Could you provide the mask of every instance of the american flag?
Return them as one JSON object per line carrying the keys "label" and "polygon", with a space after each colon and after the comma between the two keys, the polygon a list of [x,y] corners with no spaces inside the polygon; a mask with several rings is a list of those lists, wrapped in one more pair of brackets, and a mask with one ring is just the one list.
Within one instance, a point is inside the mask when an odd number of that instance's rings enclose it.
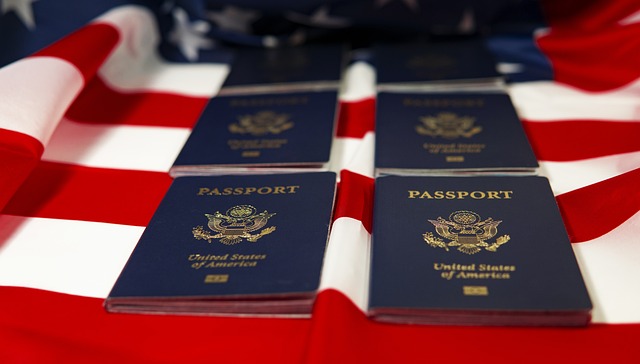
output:
{"label": "american flag", "polygon": [[101,306],[171,181],[167,173],[208,99],[215,96],[229,70],[227,44],[271,46],[299,43],[363,26],[384,29],[408,24],[416,30],[434,32],[471,32],[490,25],[488,19],[500,13],[492,3],[507,6],[537,3],[532,1],[456,2],[450,12],[435,1],[401,0],[236,2],[168,1],[106,1],[0,0],[0,216],[0,363],[93,362],[271,362],[275,363],[382,362],[464,362],[520,363],[549,361],[638,362],[640,354],[637,338],[640,334],[640,171],[640,6],[636,0],[544,1],[540,4],[547,24],[530,32],[492,33],[487,42],[499,61],[499,69],[511,79],[508,89],[542,168],[542,174],[549,178],[594,305],[593,323],[583,329],[424,326],[379,324],[366,319],[367,269],[371,227],[375,91],[375,69],[355,53],[344,75],[339,121],[331,158],[331,169],[341,174],[340,186],[319,295],[311,319],[270,319],[108,314]]}

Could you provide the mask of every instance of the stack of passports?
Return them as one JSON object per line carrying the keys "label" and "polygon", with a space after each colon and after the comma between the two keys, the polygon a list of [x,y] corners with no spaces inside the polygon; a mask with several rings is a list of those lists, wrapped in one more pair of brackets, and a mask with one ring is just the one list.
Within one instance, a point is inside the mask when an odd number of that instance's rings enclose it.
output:
{"label": "stack of passports", "polygon": [[336,175],[332,172],[239,176],[189,177],[176,178],[143,234],[105,303],[106,310],[114,312],[175,313],[221,315],[251,315],[296,316],[309,314],[318,288],[333,206]]}
{"label": "stack of passports", "polygon": [[173,176],[222,173],[230,170],[259,173],[266,172],[318,169],[325,169],[329,161],[334,130],[337,99],[337,91],[306,92],[219,96],[210,101],[183,147],[170,171]]}
{"label": "stack of passports", "polygon": [[424,174],[534,174],[538,167],[538,162],[531,148],[508,94],[498,92],[428,92],[422,93],[400,92],[380,92],[377,99],[376,126],[375,166],[377,175],[392,174],[419,175]]}
{"label": "stack of passports", "polygon": [[336,110],[338,103],[338,88],[344,61],[344,46],[340,44],[320,44],[289,48],[267,49],[238,49],[230,72],[218,96],[210,100],[170,171],[172,176],[221,174],[230,172],[271,173],[316,170],[326,170],[329,162],[335,127]]}
{"label": "stack of passports", "polygon": [[370,316],[379,321],[405,323],[495,325],[556,325],[579,326],[589,323],[592,306],[547,179],[540,177],[415,177],[385,176],[376,181],[369,309]]}

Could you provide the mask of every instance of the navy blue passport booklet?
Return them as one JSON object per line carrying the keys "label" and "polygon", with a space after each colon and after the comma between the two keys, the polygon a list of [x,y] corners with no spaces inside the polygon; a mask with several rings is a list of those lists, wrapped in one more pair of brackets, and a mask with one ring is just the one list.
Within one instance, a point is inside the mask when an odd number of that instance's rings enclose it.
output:
{"label": "navy blue passport booklet", "polygon": [[414,177],[386,176],[376,179],[369,307],[369,315],[374,319],[387,322],[433,324],[564,326],[585,326],[590,320],[592,305],[547,178],[534,176],[510,177]]}
{"label": "navy blue passport booklet", "polygon": [[337,176],[331,172],[312,172],[297,174],[180,177],[174,181],[143,234],[105,302],[106,310],[113,312],[170,313],[217,315],[246,315],[303,316],[309,314],[318,288],[331,219]]}
{"label": "navy blue passport booklet", "polygon": [[229,74],[220,90],[221,94],[228,94],[317,89],[338,88],[346,57],[346,45],[337,43],[328,43],[279,48],[240,48],[236,49],[233,63]]}
{"label": "navy blue passport booklet", "polygon": [[206,107],[174,163],[170,172],[173,176],[216,173],[229,170],[257,172],[267,169],[272,172],[278,169],[286,170],[299,169],[324,169],[329,161],[334,130],[337,101],[337,91],[321,91],[315,92],[280,93],[237,96],[221,96],[213,98]]}
{"label": "navy blue passport booklet", "polygon": [[473,39],[462,41],[416,42],[381,44],[374,46],[374,54],[377,73],[377,82],[380,88],[391,85],[415,86],[433,84],[442,85],[459,83],[472,85],[477,84],[495,84],[502,78],[496,69],[495,60],[482,41]]}
{"label": "navy blue passport booklet", "polygon": [[376,125],[375,166],[377,174],[488,174],[534,174],[539,166],[519,119],[508,95],[504,93],[402,93],[380,92],[377,99]]}

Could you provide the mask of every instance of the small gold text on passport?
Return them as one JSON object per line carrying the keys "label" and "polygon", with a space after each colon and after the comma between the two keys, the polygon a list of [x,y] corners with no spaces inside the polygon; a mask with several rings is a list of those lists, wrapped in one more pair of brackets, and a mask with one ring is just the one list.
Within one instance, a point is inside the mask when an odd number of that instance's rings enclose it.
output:
{"label": "small gold text on passport", "polygon": [[487,296],[489,295],[488,288],[487,286],[463,286],[463,294],[466,296]]}
{"label": "small gold text on passport", "polygon": [[227,283],[228,281],[229,275],[227,274],[219,274],[215,275],[213,274],[209,274],[211,275],[206,275],[205,278],[204,282],[207,283]]}
{"label": "small gold text on passport", "polygon": [[447,156],[446,158],[446,162],[464,162],[464,156]]}
{"label": "small gold text on passport", "polygon": [[260,155],[260,151],[243,151],[241,155],[243,157],[259,157]]}

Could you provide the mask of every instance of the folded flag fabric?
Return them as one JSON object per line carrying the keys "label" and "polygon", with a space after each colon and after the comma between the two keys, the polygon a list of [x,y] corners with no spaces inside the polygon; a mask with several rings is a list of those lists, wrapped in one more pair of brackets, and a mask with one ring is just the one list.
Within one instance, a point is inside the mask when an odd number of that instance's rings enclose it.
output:
{"label": "folded flag fabric", "polygon": [[[208,99],[215,96],[229,69],[221,42],[270,45],[300,39],[300,26],[289,32],[260,32],[261,16],[274,10],[265,5],[209,8],[197,1],[140,2],[102,1],[61,10],[63,2],[0,0],[0,49],[5,48],[0,75],[0,221],[0,362],[8,363],[140,361],[144,362],[229,361],[287,363],[368,362],[421,362],[432,360],[511,362],[539,362],[551,356],[563,360],[634,362],[640,355],[634,338],[640,333],[640,286],[633,282],[640,274],[640,192],[637,187],[640,177],[640,6],[633,0],[596,0],[583,7],[581,1],[541,2],[549,25],[536,33],[489,37],[488,42],[510,80],[509,91],[541,166],[542,173],[549,178],[594,305],[593,323],[586,329],[450,327],[378,324],[366,319],[367,265],[370,246],[373,181],[375,74],[373,67],[356,54],[345,72],[340,97],[340,115],[329,168],[340,173],[339,189],[319,295],[311,319],[269,319],[107,314],[101,305],[171,181],[167,172]],[[287,18],[298,25],[314,16],[316,22],[303,28],[308,38],[318,30],[335,33],[364,18],[332,16],[331,2],[307,1],[285,4],[294,8]],[[377,10],[389,8],[407,16],[424,13],[437,2],[392,0],[366,2]],[[463,30],[471,18],[483,25],[480,13],[462,11],[451,17],[448,29]],[[226,24],[216,14],[224,11],[237,22]],[[56,34],[44,31],[56,24]]]}

